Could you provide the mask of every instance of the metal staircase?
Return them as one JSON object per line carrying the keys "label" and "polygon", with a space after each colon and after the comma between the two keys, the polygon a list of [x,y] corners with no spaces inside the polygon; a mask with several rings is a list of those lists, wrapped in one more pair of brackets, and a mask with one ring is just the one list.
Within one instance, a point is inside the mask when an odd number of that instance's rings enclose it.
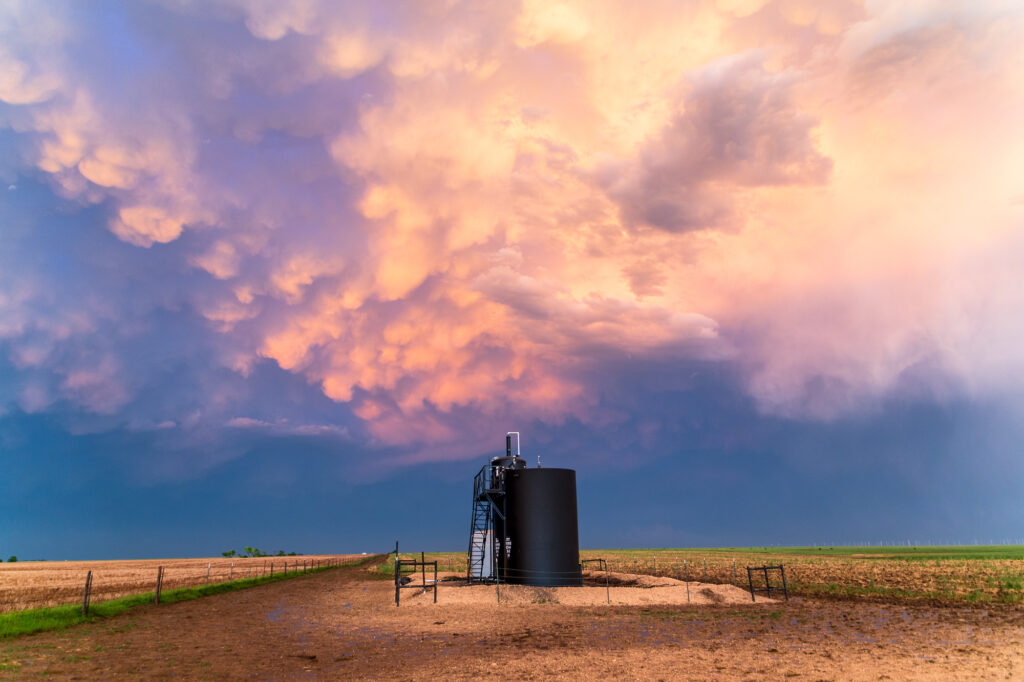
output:
{"label": "metal staircase", "polygon": [[476,475],[474,479],[471,523],[467,561],[467,579],[471,582],[489,582],[495,578],[496,539],[493,532],[492,521],[494,512],[501,515],[501,507],[500,500],[504,493],[502,489],[493,487],[493,466],[485,465]]}
{"label": "metal staircase", "polygon": [[[496,538],[494,524],[496,519],[504,529],[505,515],[505,474],[508,470],[525,468],[525,462],[519,455],[519,432],[508,432],[506,436],[506,452],[504,457],[495,457],[475,475],[473,489],[472,515],[467,560],[467,581],[472,582],[489,582],[499,579],[498,563],[504,565],[508,555],[501,554],[504,538]],[[515,451],[513,452],[513,435],[515,439]]]}

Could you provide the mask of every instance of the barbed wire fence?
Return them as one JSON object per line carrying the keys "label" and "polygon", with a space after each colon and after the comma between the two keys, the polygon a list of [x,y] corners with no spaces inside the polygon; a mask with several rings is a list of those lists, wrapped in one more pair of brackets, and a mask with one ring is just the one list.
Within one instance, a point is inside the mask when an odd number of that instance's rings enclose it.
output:
{"label": "barbed wire fence", "polygon": [[183,566],[172,563],[126,568],[96,566],[90,569],[68,569],[56,564],[35,569],[0,574],[0,613],[59,606],[80,605],[84,616],[97,603],[124,597],[151,593],[157,603],[160,593],[183,588],[206,588],[217,585],[261,578],[297,576],[354,563],[363,558],[349,555],[318,555],[313,557],[261,557],[207,560],[203,562],[190,562]]}

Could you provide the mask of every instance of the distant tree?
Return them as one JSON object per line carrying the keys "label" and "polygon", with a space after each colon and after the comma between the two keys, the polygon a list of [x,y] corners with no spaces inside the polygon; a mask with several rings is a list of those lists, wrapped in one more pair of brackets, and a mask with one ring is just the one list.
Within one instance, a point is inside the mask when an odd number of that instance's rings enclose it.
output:
{"label": "distant tree", "polygon": [[297,553],[293,551],[288,553],[289,556],[296,556],[297,554]]}
{"label": "distant tree", "polygon": [[286,556],[286,553],[282,550],[278,550],[276,556]]}
{"label": "distant tree", "polygon": [[223,557],[235,557],[237,554],[235,550],[234,551],[233,549],[222,552]]}
{"label": "distant tree", "polygon": [[18,560],[17,556],[12,555],[12,556],[9,557],[8,562],[17,562]]}

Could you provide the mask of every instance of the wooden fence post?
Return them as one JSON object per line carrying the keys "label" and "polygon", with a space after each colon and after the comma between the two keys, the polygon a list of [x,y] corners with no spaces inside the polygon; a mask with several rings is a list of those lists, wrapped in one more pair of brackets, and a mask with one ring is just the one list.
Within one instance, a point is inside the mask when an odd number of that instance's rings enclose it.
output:
{"label": "wooden fence post", "polygon": [[160,596],[162,589],[162,584],[164,572],[164,569],[161,565],[158,569],[158,573],[157,577],[155,595],[154,604],[160,604]]}
{"label": "wooden fence post", "polygon": [[733,559],[733,582],[734,586],[737,586],[736,567],[736,561],[737,560]]}
{"label": "wooden fence post", "polygon": [[210,574],[212,562],[208,562],[208,567],[206,577],[205,587],[208,587],[209,584]]}
{"label": "wooden fence post", "polygon": [[231,562],[229,572],[229,581],[230,583],[233,579],[233,562]]}
{"label": "wooden fence post", "polygon": [[83,593],[83,597],[81,613],[84,618],[88,613],[90,594],[92,581],[92,570],[88,571]]}
{"label": "wooden fence post", "polygon": [[653,574],[656,578],[657,576],[657,559],[655,555],[653,558]]}
{"label": "wooden fence post", "polygon": [[687,602],[690,603],[690,593],[688,581],[688,565],[686,560],[684,560],[684,581],[686,586],[687,598]]}

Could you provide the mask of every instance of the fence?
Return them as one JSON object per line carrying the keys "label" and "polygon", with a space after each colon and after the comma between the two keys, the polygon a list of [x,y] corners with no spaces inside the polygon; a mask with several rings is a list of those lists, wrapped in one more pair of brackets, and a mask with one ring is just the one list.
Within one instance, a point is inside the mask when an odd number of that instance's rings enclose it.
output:
{"label": "fence", "polygon": [[60,605],[81,604],[84,611],[92,603],[133,595],[157,592],[158,578],[161,591],[190,587],[201,587],[243,579],[283,574],[292,575],[349,563],[365,557],[361,555],[319,555],[315,556],[236,558],[226,559],[71,562],[20,562],[16,564],[0,564],[0,613]]}
{"label": "fence", "polygon": [[1017,559],[966,559],[960,558],[916,559],[895,559],[872,553],[866,547],[864,556],[832,556],[807,554],[710,550],[706,555],[700,550],[584,550],[581,554],[584,558],[600,555],[606,557],[611,571],[662,576],[698,582],[735,585],[747,590],[745,567],[749,565],[785,564],[789,594],[803,596],[834,595],[870,598],[935,599],[951,602],[1024,604],[1024,561]]}
{"label": "fence", "polygon": [[666,577],[693,582],[740,585],[742,567],[735,559],[710,558],[686,556],[680,557],[667,554],[646,554],[638,553],[628,556],[614,556],[606,559],[608,568],[611,572]]}

